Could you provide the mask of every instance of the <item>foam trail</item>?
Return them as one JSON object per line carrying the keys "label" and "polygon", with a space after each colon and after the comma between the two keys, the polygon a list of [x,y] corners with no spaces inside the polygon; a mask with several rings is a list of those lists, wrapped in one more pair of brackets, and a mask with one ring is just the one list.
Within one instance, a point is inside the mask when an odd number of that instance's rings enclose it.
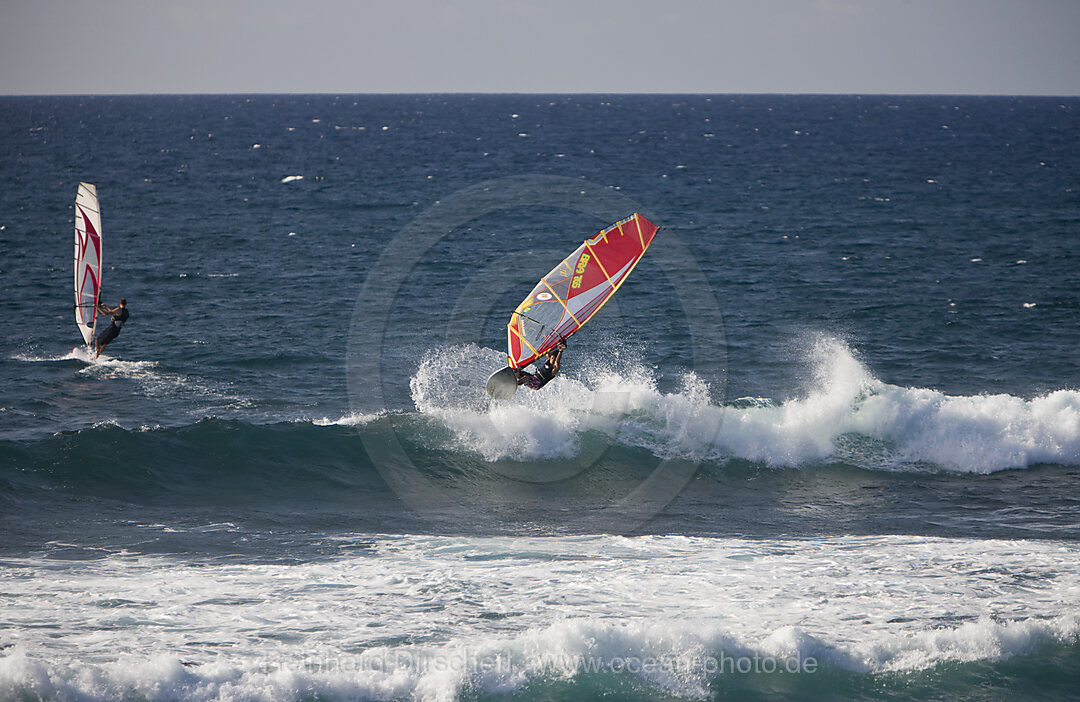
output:
{"label": "foam trail", "polygon": [[385,412],[372,413],[374,414],[353,413],[334,419],[328,417],[324,417],[310,420],[311,423],[317,426],[362,426],[370,423],[384,416]]}
{"label": "foam trail", "polygon": [[[91,363],[95,362],[95,358],[90,350],[83,346],[81,347],[75,347],[70,351],[64,354],[56,356],[36,356],[25,353],[16,354],[10,357],[12,360],[35,363],[77,360],[87,363]],[[102,360],[108,358],[107,356],[101,356]]]}
{"label": "foam trail", "polygon": [[133,383],[143,395],[150,397],[166,396],[171,397],[194,397],[220,401],[222,410],[251,406],[251,400],[231,392],[220,383],[209,383],[189,375],[163,370],[157,360],[124,360],[104,354],[96,356],[85,347],[75,347],[68,353],[57,356],[38,356],[25,353],[12,356],[12,360],[34,363],[44,363],[78,361],[82,363],[75,372],[80,376],[109,381],[120,380]]}

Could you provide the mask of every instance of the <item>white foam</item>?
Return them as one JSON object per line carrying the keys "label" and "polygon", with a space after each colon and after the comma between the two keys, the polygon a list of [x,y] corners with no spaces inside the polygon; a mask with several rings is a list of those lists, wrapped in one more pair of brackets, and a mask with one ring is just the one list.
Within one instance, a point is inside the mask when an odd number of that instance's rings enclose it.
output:
{"label": "white foam", "polygon": [[370,414],[358,413],[351,413],[333,420],[328,417],[324,417],[316,419],[310,419],[311,423],[317,426],[361,426],[376,420],[385,415],[384,411]]}
{"label": "white foam", "polygon": [[78,360],[88,363],[94,362],[94,358],[93,353],[84,346],[74,347],[69,352],[60,355],[42,356],[34,355],[27,353],[21,353],[15,354],[10,357],[13,360],[25,362],[52,362]]}
{"label": "white foam", "polygon": [[117,359],[106,354],[96,355],[88,348],[84,346],[73,347],[68,353],[55,356],[36,356],[28,354],[14,354],[11,359],[26,362],[54,362],[76,360],[89,364],[84,368],[80,369],[79,373],[95,373],[94,368],[110,368],[125,372],[132,373],[154,367],[158,364],[154,361],[126,361]]}
{"label": "white foam", "polygon": [[339,536],[338,541],[364,543],[366,553],[295,565],[188,562],[175,557],[114,554],[90,561],[68,562],[37,558],[5,558],[0,567],[5,594],[20,605],[6,613],[10,648],[0,653],[0,697],[293,700],[307,696],[374,699],[455,699],[468,688],[490,694],[511,694],[542,678],[564,679],[594,669],[635,676],[653,688],[680,697],[700,697],[708,691],[708,660],[755,656],[817,663],[862,673],[919,671],[943,662],[993,661],[1034,653],[1041,641],[1080,644],[1080,546],[1071,542],[978,540],[885,536],[774,540],[664,536],[491,537],[375,536]]}
{"label": "white foam", "polygon": [[1080,633],[1080,617],[1074,614],[1067,614],[1047,619],[1026,619],[1019,621],[996,621],[988,616],[981,616],[976,621],[965,623],[957,627],[924,631],[867,645],[861,650],[863,669],[869,672],[924,669],[942,662],[970,662],[982,660],[997,661],[1020,655],[1034,654],[1041,642],[1075,643]]}
{"label": "white foam", "polygon": [[687,423],[708,400],[706,387],[690,373],[684,380],[684,392],[670,395],[659,393],[651,373],[641,365],[619,368],[614,357],[584,366],[578,374],[562,373],[538,392],[522,388],[508,401],[491,401],[484,390],[488,374],[506,363],[504,354],[470,345],[426,353],[410,382],[413,401],[420,412],[437,418],[454,432],[461,446],[493,461],[505,458],[524,459],[569,457],[575,455],[581,435],[591,429],[621,435],[626,443],[643,445],[656,451],[679,450],[692,451],[701,443],[686,442]]}
{"label": "white foam", "polygon": [[[929,463],[946,470],[983,473],[1044,463],[1080,464],[1080,393],[1066,389],[1028,400],[1008,395],[950,396],[932,389],[896,387],[877,380],[841,341],[825,338],[817,340],[811,351],[815,372],[814,382],[805,396],[765,408],[727,409],[718,443],[734,456],[786,466],[799,466],[837,457],[873,468],[900,468],[917,463]],[[858,455],[844,455],[838,447],[840,437],[853,433],[880,441],[892,459],[884,465],[878,452],[870,465]]]}
{"label": "white foam", "polygon": [[78,372],[83,373],[101,373],[103,369],[109,369],[115,371],[116,375],[127,375],[132,376],[147,372],[158,365],[157,361],[146,360],[128,361],[109,356],[105,354],[101,354],[86,367]]}
{"label": "white foam", "polygon": [[[738,458],[792,468],[840,459],[869,469],[929,469],[981,473],[1045,463],[1080,465],[1080,392],[1062,389],[1030,400],[1008,395],[950,396],[932,389],[893,386],[876,379],[844,342],[823,336],[808,343],[807,356],[813,380],[800,395],[783,401],[736,402],[727,406],[711,401],[709,388],[691,372],[684,375],[679,392],[660,393],[652,369],[615,358],[575,359],[576,370],[564,372],[539,392],[521,390],[506,402],[490,402],[483,391],[487,375],[505,363],[503,353],[470,345],[430,351],[409,383],[417,410],[447,425],[463,449],[474,451],[489,460],[575,456],[584,432],[600,430],[624,444],[648,449],[656,455],[715,459]],[[870,438],[875,446],[853,450],[843,438],[852,434]]]}

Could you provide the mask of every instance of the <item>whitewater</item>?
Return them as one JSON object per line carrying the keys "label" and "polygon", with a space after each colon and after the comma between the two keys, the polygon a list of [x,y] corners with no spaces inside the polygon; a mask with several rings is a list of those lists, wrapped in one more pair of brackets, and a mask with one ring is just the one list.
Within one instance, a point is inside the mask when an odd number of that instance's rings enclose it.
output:
{"label": "whitewater", "polygon": [[[713,398],[718,393],[689,372],[680,379],[681,391],[659,392],[655,370],[637,363],[620,363],[617,353],[583,358],[574,370],[557,377],[543,393],[518,392],[509,402],[488,401],[476,380],[502,360],[501,352],[472,346],[428,352],[410,383],[416,410],[443,423],[454,432],[458,444],[488,460],[574,457],[581,437],[587,431],[602,431],[614,441],[644,448],[661,457],[676,456],[713,461],[737,458],[777,467],[797,468],[837,461],[872,470],[924,471],[928,470],[985,473],[1040,464],[1080,465],[1080,391],[1063,389],[1028,399],[1007,395],[949,396],[933,389],[897,387],[877,379],[845,342],[823,335],[809,342],[805,351],[808,381],[801,393],[788,399],[738,398],[727,403]],[[460,379],[462,383],[446,383],[448,377]]]}
{"label": "whitewater", "polygon": [[[626,675],[652,691],[691,699],[703,696],[725,658],[744,668],[756,657],[778,667],[804,665],[862,674],[913,673],[941,664],[1006,659],[1072,640],[1080,633],[1080,572],[1076,545],[895,537],[791,540],[703,539],[682,537],[456,538],[424,536],[341,535],[336,541],[358,555],[309,564],[184,563],[168,558],[118,553],[79,563],[29,558],[4,560],[5,597],[18,597],[12,621],[21,628],[0,662],[0,695],[108,699],[133,694],[149,699],[274,699],[305,697],[455,699],[462,694],[507,693],[597,673]],[[795,667],[788,675],[813,674]]]}

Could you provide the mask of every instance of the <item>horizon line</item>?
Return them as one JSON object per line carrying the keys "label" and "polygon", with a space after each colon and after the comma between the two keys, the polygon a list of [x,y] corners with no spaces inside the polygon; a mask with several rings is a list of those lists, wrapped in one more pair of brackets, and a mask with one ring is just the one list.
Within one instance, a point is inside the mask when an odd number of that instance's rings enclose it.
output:
{"label": "horizon line", "polygon": [[0,93],[0,98],[65,97],[188,97],[239,96],[567,96],[680,96],[713,97],[767,96],[788,97],[932,97],[1079,98],[1080,94],[980,92],[831,92],[791,92],[769,91],[731,92],[658,91],[654,92],[584,91],[553,92],[535,91],[400,91],[386,92],[382,91],[362,92],[336,91],[327,92],[321,91],[259,91],[237,92],[216,91],[200,92],[167,92],[112,92]]}

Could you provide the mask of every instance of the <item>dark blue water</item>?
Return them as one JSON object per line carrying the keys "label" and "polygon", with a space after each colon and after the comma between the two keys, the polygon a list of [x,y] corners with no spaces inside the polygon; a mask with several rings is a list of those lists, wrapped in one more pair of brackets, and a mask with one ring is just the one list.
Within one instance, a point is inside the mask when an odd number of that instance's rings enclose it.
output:
{"label": "dark blue water", "polygon": [[[198,698],[586,697],[607,695],[1003,698],[1016,678],[1027,693],[1066,698],[1079,666],[1075,564],[1080,534],[1080,101],[1074,98],[787,96],[194,96],[0,98],[0,311],[10,323],[0,347],[0,554],[7,584],[0,588],[0,696]],[[637,210],[663,227],[653,246],[613,301],[571,340],[562,375],[542,391],[491,405],[482,384],[502,364],[508,315],[537,280],[587,236]],[[71,309],[72,205],[78,181],[95,182],[102,200],[105,302],[127,297],[132,317],[103,360],[90,365],[69,353],[79,339]],[[827,669],[817,677],[701,670],[594,670],[535,658],[553,650],[563,656],[715,658],[722,653],[815,656]],[[358,661],[405,652],[423,662],[393,675]],[[270,590],[294,576],[346,588]],[[514,658],[509,670],[476,664],[477,652]],[[633,590],[638,612],[609,623]],[[471,661],[445,678],[440,656]],[[573,562],[560,579],[543,564]],[[724,580],[736,566],[748,591]]]}

